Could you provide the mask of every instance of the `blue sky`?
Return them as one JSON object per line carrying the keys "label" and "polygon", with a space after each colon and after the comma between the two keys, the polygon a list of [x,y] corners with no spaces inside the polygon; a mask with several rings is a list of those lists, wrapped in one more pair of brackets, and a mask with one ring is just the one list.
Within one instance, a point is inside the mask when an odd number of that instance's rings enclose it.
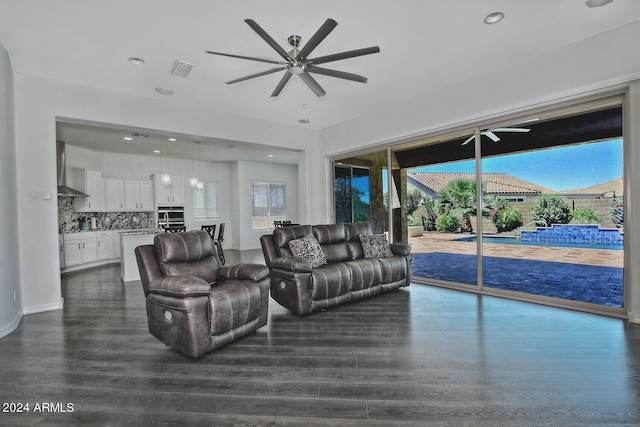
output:
{"label": "blue sky", "polygon": [[[548,188],[555,191],[588,187],[622,177],[623,173],[622,148],[622,139],[602,142],[543,150],[484,159],[482,163],[483,173],[506,173]],[[462,162],[413,169],[409,171],[444,172],[475,172],[475,161]]]}

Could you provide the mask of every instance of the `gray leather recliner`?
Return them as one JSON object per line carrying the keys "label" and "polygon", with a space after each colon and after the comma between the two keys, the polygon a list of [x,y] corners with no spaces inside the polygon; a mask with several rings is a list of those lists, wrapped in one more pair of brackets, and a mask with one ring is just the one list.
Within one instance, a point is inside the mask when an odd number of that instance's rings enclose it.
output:
{"label": "gray leather recliner", "polygon": [[138,246],[135,251],[146,301],[149,332],[169,347],[194,358],[257,330],[267,323],[269,297],[269,269],[263,264],[241,264],[221,266],[210,237],[204,230],[179,233],[161,233],[155,236],[153,245]]}

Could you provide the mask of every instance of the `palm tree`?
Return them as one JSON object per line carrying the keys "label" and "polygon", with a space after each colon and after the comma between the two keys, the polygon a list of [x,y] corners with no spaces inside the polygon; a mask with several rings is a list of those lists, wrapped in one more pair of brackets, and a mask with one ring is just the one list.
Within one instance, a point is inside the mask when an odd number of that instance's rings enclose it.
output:
{"label": "palm tree", "polygon": [[[459,180],[450,183],[439,195],[440,199],[440,212],[444,213],[453,211],[461,215],[462,219],[461,232],[473,232],[473,227],[470,218],[477,215],[476,206],[476,185],[475,181],[467,180]],[[490,203],[485,197],[485,184],[483,181],[482,188],[483,201],[482,204],[482,216],[486,217],[490,216]]]}

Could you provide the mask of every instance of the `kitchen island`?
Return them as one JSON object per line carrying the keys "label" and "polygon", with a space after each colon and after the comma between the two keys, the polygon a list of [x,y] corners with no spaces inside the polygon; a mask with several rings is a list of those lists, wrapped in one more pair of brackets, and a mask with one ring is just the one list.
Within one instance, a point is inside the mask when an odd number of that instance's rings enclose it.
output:
{"label": "kitchen island", "polygon": [[137,230],[127,230],[120,233],[121,259],[121,281],[126,282],[140,280],[140,276],[134,251],[137,246],[149,244],[153,244],[154,236],[162,231],[158,229],[139,229]]}

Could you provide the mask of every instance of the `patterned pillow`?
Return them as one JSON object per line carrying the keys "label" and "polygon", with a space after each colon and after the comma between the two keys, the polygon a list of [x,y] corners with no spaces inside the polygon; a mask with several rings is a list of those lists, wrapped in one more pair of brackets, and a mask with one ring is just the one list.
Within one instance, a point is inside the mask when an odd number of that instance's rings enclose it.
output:
{"label": "patterned pillow", "polygon": [[327,259],[317,239],[313,236],[306,236],[302,238],[289,241],[289,246],[294,256],[300,257],[308,261],[312,268],[316,268],[327,263]]}
{"label": "patterned pillow", "polygon": [[368,235],[360,234],[359,236],[361,241],[365,258],[385,258],[394,256],[392,252],[384,234]]}

